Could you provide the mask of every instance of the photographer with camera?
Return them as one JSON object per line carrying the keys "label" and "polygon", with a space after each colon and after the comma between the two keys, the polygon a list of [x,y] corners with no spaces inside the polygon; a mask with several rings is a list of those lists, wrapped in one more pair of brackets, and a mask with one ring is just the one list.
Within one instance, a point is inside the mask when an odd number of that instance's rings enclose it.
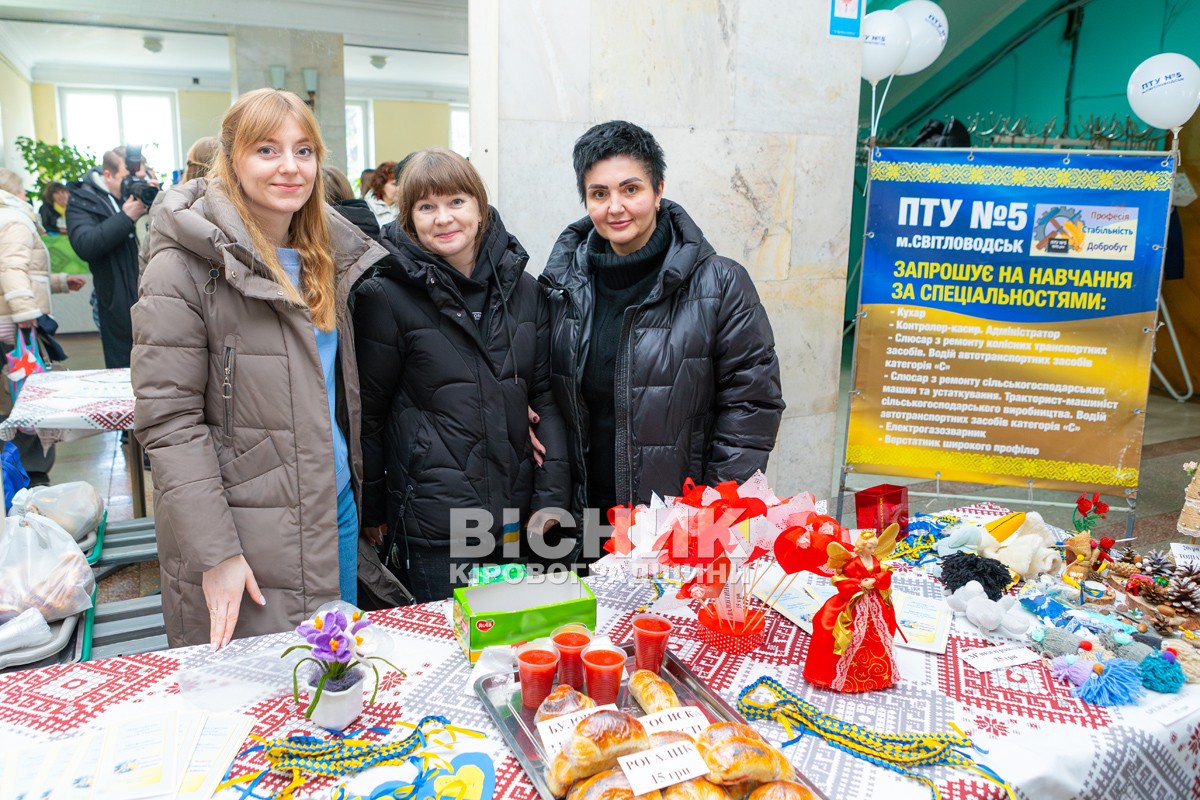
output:
{"label": "photographer with camera", "polygon": [[147,171],[138,146],[107,151],[103,156],[101,165],[91,170],[81,179],[68,184],[70,195],[66,216],[67,231],[72,248],[88,265],[93,276],[97,311],[106,368],[129,367],[132,344],[130,309],[138,298],[138,241],[135,231],[135,222],[146,214],[158,190],[157,184],[146,177]]}

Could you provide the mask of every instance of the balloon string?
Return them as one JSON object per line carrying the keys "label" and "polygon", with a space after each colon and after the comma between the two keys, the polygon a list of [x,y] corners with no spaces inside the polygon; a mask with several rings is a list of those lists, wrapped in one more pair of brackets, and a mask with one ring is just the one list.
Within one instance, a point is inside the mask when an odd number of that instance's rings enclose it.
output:
{"label": "balloon string", "polygon": [[880,101],[878,109],[875,116],[874,127],[872,131],[872,137],[876,135],[878,126],[880,122],[884,105],[886,102],[886,97],[891,85],[894,75],[889,77]]}
{"label": "balloon string", "polygon": [[870,83],[872,95],[871,100],[870,133],[872,139],[874,139],[877,130],[876,105],[876,93],[877,81],[871,81]]}

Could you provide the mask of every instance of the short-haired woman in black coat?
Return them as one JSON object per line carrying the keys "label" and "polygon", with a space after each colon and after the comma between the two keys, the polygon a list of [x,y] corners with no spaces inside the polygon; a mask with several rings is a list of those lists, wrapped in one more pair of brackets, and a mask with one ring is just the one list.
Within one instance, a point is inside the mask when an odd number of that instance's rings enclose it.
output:
{"label": "short-haired woman in black coat", "polygon": [[[549,307],[543,292],[525,270],[529,256],[489,204],[481,177],[465,159],[449,150],[431,149],[415,154],[400,176],[397,225],[385,227],[383,242],[391,254],[358,290],[353,311],[361,386],[364,476],[361,520],[367,537],[384,546],[389,562],[420,603],[448,597],[471,565],[509,560],[518,551],[500,547],[506,528],[511,539],[518,525],[541,529],[547,516],[533,512],[567,507],[570,480],[565,429],[550,388]],[[530,435],[530,410],[539,418],[538,433],[548,452],[543,466],[535,465]],[[489,545],[468,541],[468,527]]]}
{"label": "short-haired woman in black coat", "polygon": [[[684,208],[663,197],[665,165],[663,151],[650,133],[629,122],[615,121],[595,125],[576,141],[573,157],[578,189],[588,215],[567,227],[556,243],[541,279],[548,288],[554,312],[552,339],[555,391],[573,437],[574,509],[598,509],[602,523],[610,507],[649,501],[652,493],[678,495],[686,478],[710,485],[727,480],[744,480],[767,465],[784,409],[772,330],[749,274],[740,264],[718,255]],[[597,557],[595,539],[584,546],[584,562]]]}

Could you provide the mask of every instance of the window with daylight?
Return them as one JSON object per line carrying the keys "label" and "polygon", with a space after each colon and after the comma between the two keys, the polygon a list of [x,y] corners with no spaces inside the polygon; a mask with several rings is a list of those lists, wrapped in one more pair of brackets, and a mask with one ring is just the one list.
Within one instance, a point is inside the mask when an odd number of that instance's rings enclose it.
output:
{"label": "window with daylight", "polygon": [[369,165],[373,165],[369,128],[368,101],[359,101],[353,100],[346,103],[346,133],[347,175],[355,192],[362,193],[358,183],[361,172]]}
{"label": "window with daylight", "polygon": [[451,106],[450,113],[450,149],[466,158],[470,158],[471,151],[470,132],[470,117],[468,108]]}
{"label": "window with daylight", "polygon": [[124,145],[141,145],[144,159],[161,179],[169,181],[173,171],[182,168],[176,124],[175,98],[173,93],[114,90],[60,89],[59,94],[63,136],[69,144],[91,152],[98,160],[105,151]]}

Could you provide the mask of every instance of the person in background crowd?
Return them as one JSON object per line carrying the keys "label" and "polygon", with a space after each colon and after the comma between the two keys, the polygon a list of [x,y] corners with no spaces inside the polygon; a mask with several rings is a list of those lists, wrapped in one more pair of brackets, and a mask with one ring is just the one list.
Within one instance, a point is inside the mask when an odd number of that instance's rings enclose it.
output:
{"label": "person in background crowd", "polygon": [[397,218],[398,213],[396,204],[397,186],[393,179],[396,162],[388,161],[379,165],[375,170],[364,198],[375,215],[378,223],[381,228]]}
{"label": "person in background crowd", "polygon": [[370,183],[375,173],[375,168],[366,168],[360,173],[359,188],[359,194],[364,200],[369,190]]}
{"label": "person in background crowd", "polygon": [[136,196],[120,199],[121,182],[128,173],[123,147],[103,154],[101,167],[94,168],[81,179],[67,184],[71,194],[66,213],[66,224],[72,248],[88,265],[93,277],[97,312],[106,368],[129,367],[132,342],[130,309],[137,299],[138,277],[138,243],[134,225],[149,209]]}
{"label": "person in background crowd", "polygon": [[194,179],[207,176],[220,149],[220,143],[218,137],[206,136],[195,141],[189,149],[186,156],[186,166],[181,181],[185,183]]}
{"label": "person in background crowd", "polygon": [[44,188],[41,196],[42,202],[40,213],[41,224],[46,233],[52,235],[66,234],[65,213],[70,194],[67,188],[63,183],[52,181]]}
{"label": "person in background crowd", "polygon": [[339,213],[356,226],[365,234],[377,242],[380,238],[380,227],[373,213],[365,200],[355,198],[346,175],[336,167],[328,165],[323,167],[325,181],[325,200]]}
{"label": "person in background crowd", "polygon": [[333,599],[355,603],[359,528],[354,495],[361,475],[357,362],[346,303],[352,287],[386,252],[325,205],[321,162],[326,152],[313,111],[293,93],[262,88],[240,96],[222,120],[219,151],[210,179],[197,179],[169,190],[147,242],[150,255],[134,317],[133,385],[136,397],[135,428],[152,461],[164,619],[171,647],[210,642],[215,649],[238,637],[288,630]]}
{"label": "person in background crowd", "polygon": [[[364,476],[362,520],[367,538],[383,546],[390,565],[420,603],[449,597],[455,584],[453,567],[501,560],[506,508],[519,510],[508,532],[516,544],[518,522],[539,533],[552,518],[542,510],[564,507],[570,491],[564,424],[550,392],[549,308],[535,280],[525,272],[529,256],[489,204],[481,177],[464,158],[445,148],[416,153],[403,170],[398,194],[399,218],[382,240],[392,254],[356,292],[353,309],[362,387]],[[454,509],[490,512],[478,535],[491,534],[492,551],[470,557],[455,549],[465,538],[455,522]],[[540,431],[550,455],[540,469],[534,463],[529,428],[529,408],[540,416]]]}
{"label": "person in background crowd", "polygon": [[[678,495],[686,478],[711,485],[728,480],[743,480],[766,467],[784,408],[772,330],[749,274],[740,264],[718,255],[684,208],[663,197],[665,165],[662,149],[651,134],[630,122],[614,121],[593,126],[575,142],[573,158],[577,187],[588,215],[567,227],[557,241],[540,279],[548,290],[554,312],[552,344],[556,396],[572,432],[575,506],[599,509],[601,521],[613,506],[648,502],[653,494]],[[584,553],[589,561],[597,556],[591,543]]]}
{"label": "person in background crowd", "polygon": [[[43,231],[27,201],[20,177],[9,169],[0,169],[0,344],[7,353],[14,348],[18,329],[34,333],[34,345],[42,351],[44,362],[49,360],[37,334],[40,319],[47,319],[51,313],[50,293],[76,291],[84,286],[85,280],[78,276],[50,272],[50,254],[41,238]],[[17,432],[15,442],[32,485],[49,484],[48,473],[54,462],[53,446],[44,452],[37,436]],[[6,418],[11,411],[12,403],[7,365],[3,365],[3,385],[0,389],[0,416]]]}

